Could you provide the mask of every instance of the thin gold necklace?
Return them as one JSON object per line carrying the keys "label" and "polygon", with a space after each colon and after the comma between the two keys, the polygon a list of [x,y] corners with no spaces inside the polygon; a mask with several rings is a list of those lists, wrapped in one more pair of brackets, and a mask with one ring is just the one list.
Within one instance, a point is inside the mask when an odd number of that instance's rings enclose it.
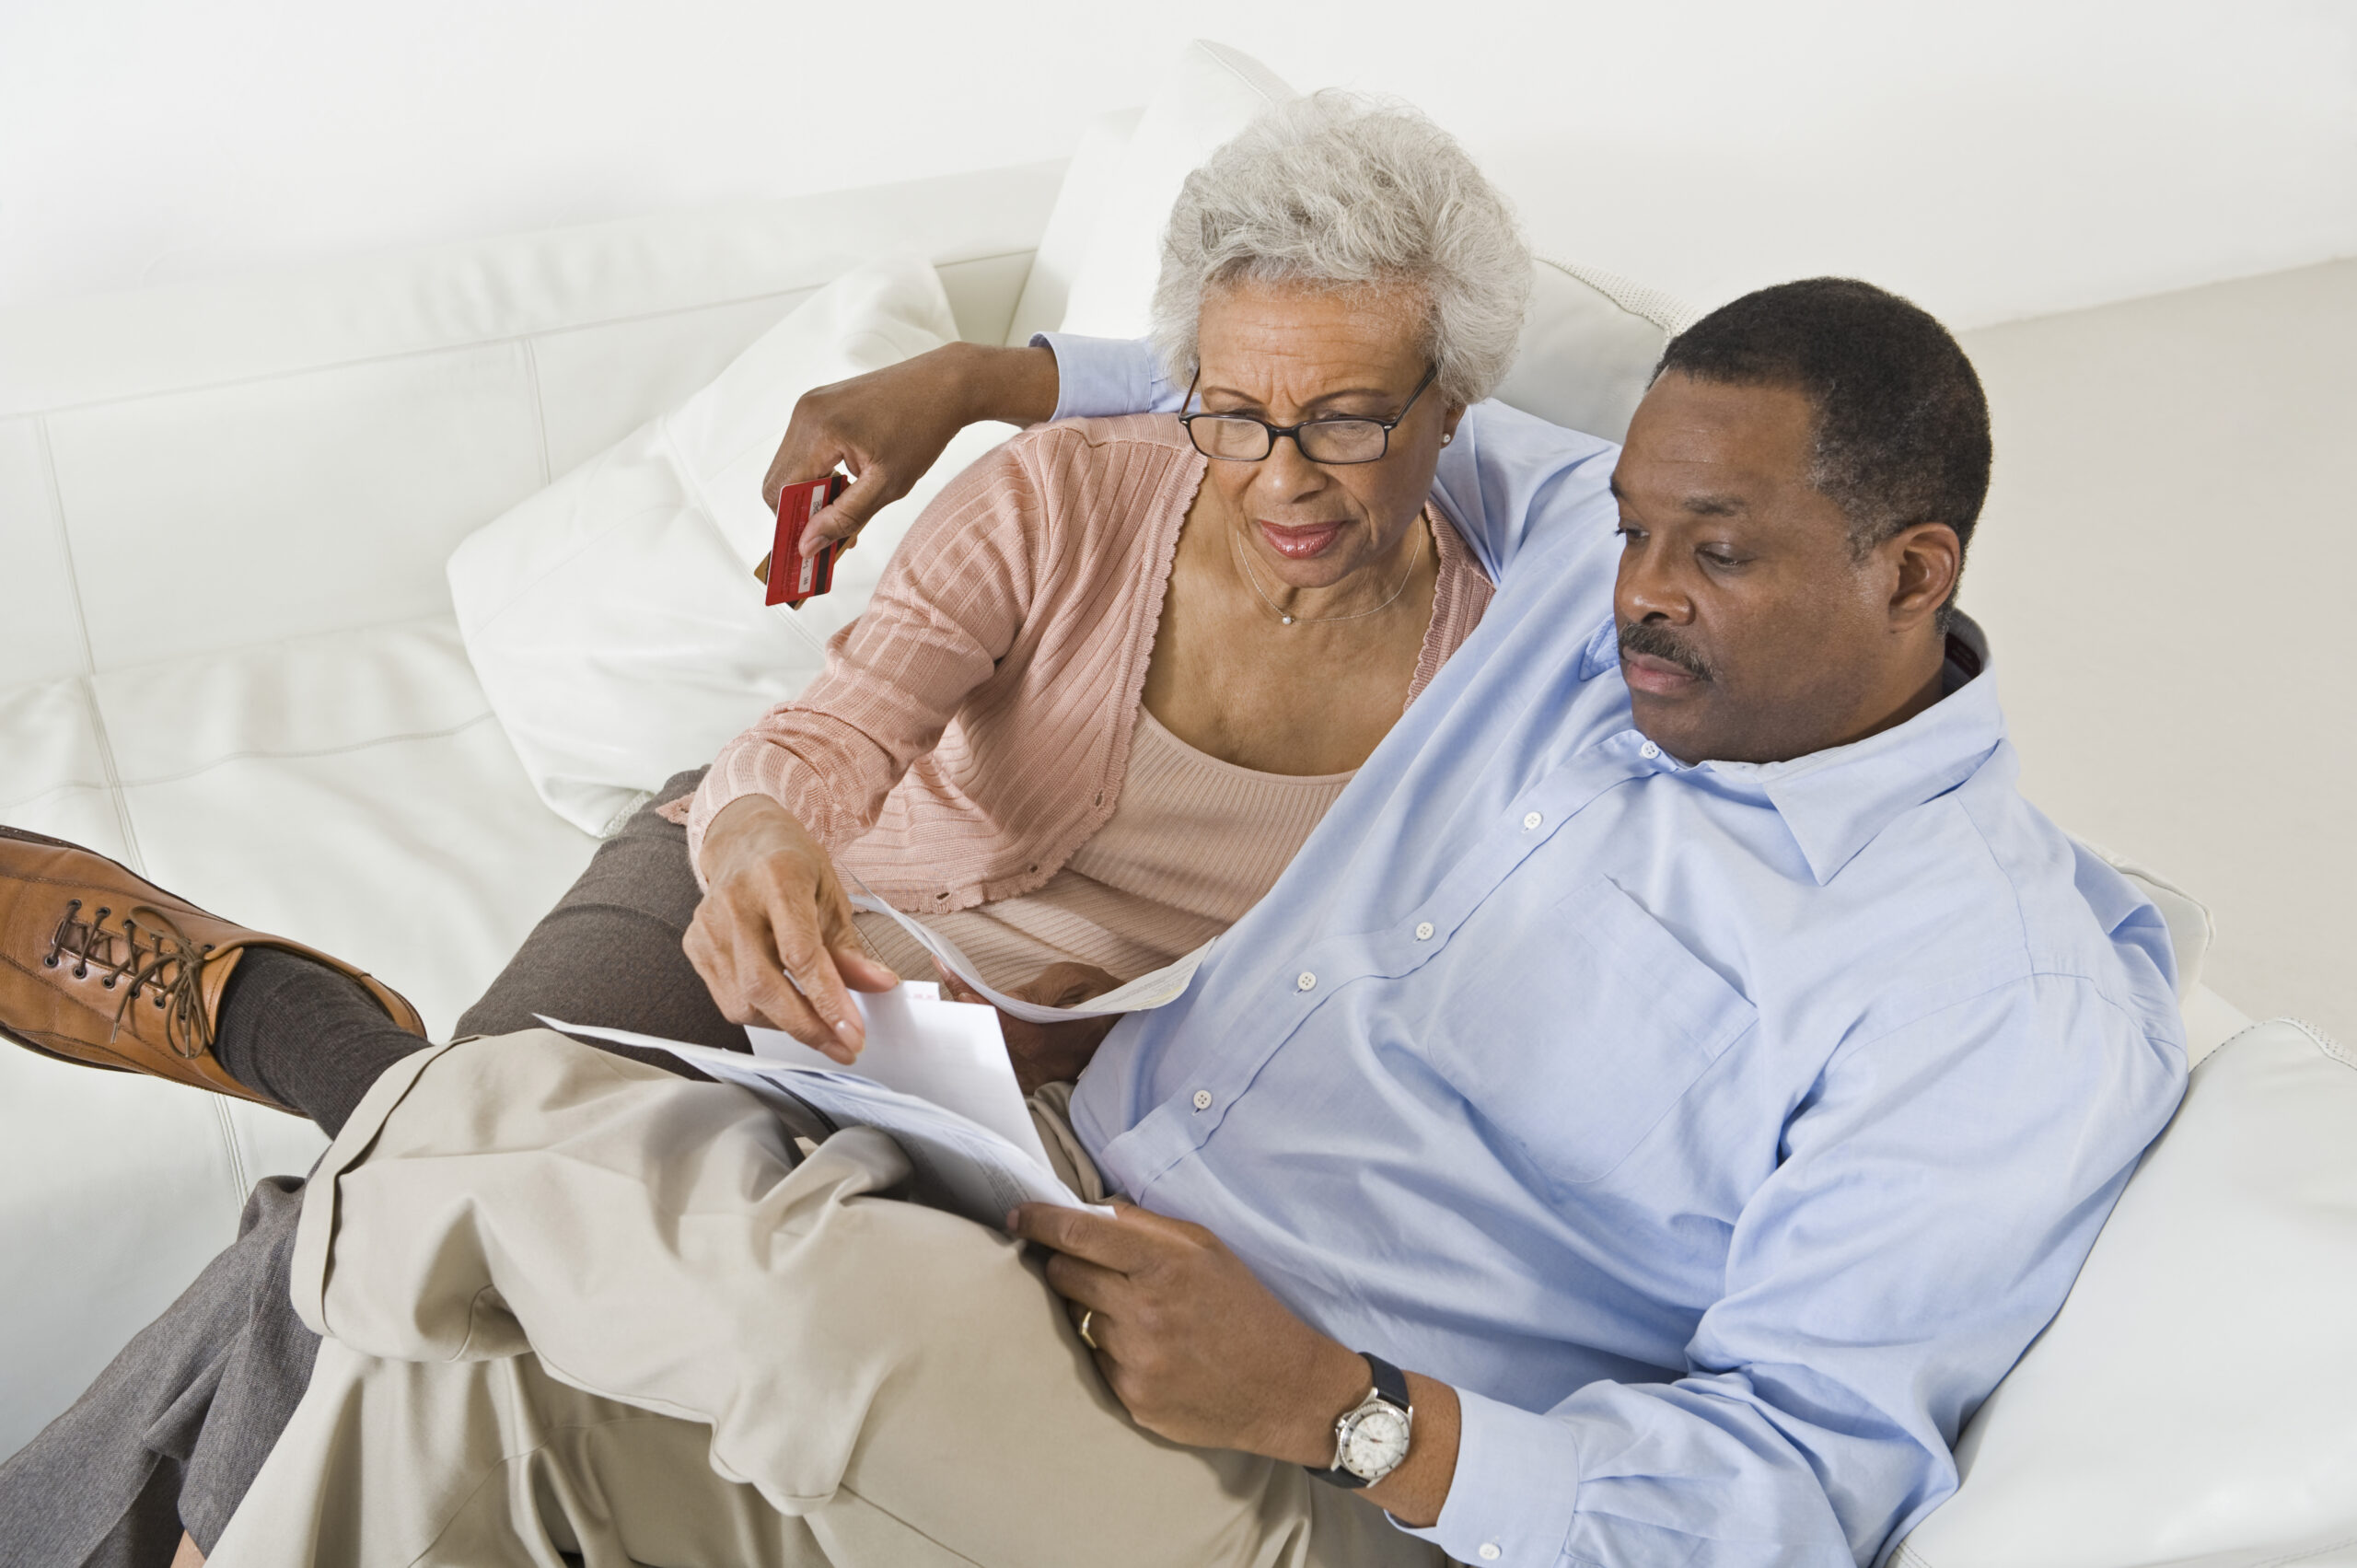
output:
{"label": "thin gold necklace", "polygon": [[1425,529],[1420,517],[1417,542],[1406,573],[1398,586],[1383,602],[1366,610],[1346,614],[1310,618],[1298,618],[1283,610],[1271,600],[1260,587],[1232,531],[1229,536],[1232,552],[1240,569],[1258,598],[1278,617],[1281,624],[1320,623],[1364,618],[1378,613],[1387,609],[1403,594],[1420,563]]}

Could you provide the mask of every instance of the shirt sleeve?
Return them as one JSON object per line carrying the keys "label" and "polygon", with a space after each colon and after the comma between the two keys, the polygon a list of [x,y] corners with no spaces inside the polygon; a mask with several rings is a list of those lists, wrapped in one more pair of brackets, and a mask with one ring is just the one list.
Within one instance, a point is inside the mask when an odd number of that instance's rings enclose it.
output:
{"label": "shirt sleeve", "polygon": [[1164,377],[1157,357],[1144,340],[1113,340],[1060,332],[1039,332],[1031,337],[1030,346],[1050,348],[1057,361],[1060,391],[1053,419],[1115,416],[1141,412],[1178,412],[1187,389],[1174,386]]}
{"label": "shirt sleeve", "polygon": [[1433,500],[1458,528],[1493,581],[1503,581],[1514,560],[1527,546],[1545,535],[1566,528],[1610,528],[1616,517],[1608,484],[1620,449],[1616,444],[1554,424],[1491,399],[1468,408],[1452,441],[1441,450],[1433,487]]}
{"label": "shirt sleeve", "polygon": [[888,793],[916,759],[932,750],[970,691],[989,679],[1020,632],[1036,595],[1039,560],[1058,549],[1051,537],[1057,526],[1027,463],[1027,439],[1019,436],[958,475],[927,507],[887,566],[866,607],[829,642],[827,665],[799,696],[779,704],[722,749],[686,811],[690,854],[702,886],[701,848],[712,819],[737,798],[761,793],[779,801],[831,853],[872,827]]}
{"label": "shirt sleeve", "polygon": [[1466,1394],[1457,1476],[1437,1525],[1418,1533],[1466,1564],[1869,1564],[1956,1489],[1952,1446],[1964,1423],[2057,1310],[2147,1142],[2165,1125],[2185,1084],[2182,1042],[2153,1037],[2083,981],[2041,976],[1957,1004],[1837,1056],[1786,1127],[1780,1163],[1734,1222],[1724,1296],[1702,1315],[1688,1346],[1688,1376],[1663,1384],[1592,1383],[1544,1413]]}
{"label": "shirt sleeve", "polygon": [[[1608,478],[1620,450],[1616,444],[1556,425],[1492,400],[1469,408],[1453,440],[1440,453],[1432,498],[1462,535],[1492,581],[1496,583],[1526,544],[1551,529],[1609,526]],[[1058,361],[1059,392],[1055,419],[1178,412],[1186,391],[1165,379],[1157,358],[1143,340],[1112,340],[1047,331],[1034,335],[1031,343],[1051,348]]]}

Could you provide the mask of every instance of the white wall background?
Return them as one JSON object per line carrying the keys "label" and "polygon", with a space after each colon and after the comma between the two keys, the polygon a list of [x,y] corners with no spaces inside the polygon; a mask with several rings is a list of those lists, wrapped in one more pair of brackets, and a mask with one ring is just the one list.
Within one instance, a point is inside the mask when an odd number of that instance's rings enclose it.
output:
{"label": "white wall background", "polygon": [[0,0],[0,306],[747,196],[795,194],[1062,156],[1091,113],[1144,100],[1168,44],[1198,31],[1250,50],[1299,87],[1347,84],[1409,96],[1455,129],[1518,196],[1541,247],[1620,270],[1709,305],[1763,281],[1832,270],[1871,276],[1967,327],[2357,253],[2357,6],[2341,0],[1952,0],[1945,5],[1743,0],[1530,4],[1515,0],[1364,0],[1210,8],[1079,0]]}

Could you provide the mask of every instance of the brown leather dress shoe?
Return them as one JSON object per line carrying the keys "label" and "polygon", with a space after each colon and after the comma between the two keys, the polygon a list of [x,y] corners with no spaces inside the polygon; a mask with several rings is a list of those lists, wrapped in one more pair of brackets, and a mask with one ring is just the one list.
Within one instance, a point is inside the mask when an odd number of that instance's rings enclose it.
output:
{"label": "brown leather dress shoe", "polygon": [[231,1077],[212,1052],[220,1003],[229,977],[246,949],[266,946],[300,955],[355,980],[401,1028],[424,1037],[423,1020],[401,996],[368,975],[301,944],[233,925],[165,891],[106,857],[65,842],[0,826],[0,1035],[43,1054],[94,1066],[147,1074],[263,1104],[275,1103]]}

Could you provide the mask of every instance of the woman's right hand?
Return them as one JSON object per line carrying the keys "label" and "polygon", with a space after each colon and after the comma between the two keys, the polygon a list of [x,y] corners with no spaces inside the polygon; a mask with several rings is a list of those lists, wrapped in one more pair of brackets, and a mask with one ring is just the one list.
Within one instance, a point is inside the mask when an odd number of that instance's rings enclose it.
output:
{"label": "woman's right hand", "polygon": [[714,817],[704,836],[700,859],[707,888],[682,946],[724,1015],[733,1022],[778,1028],[845,1065],[854,1060],[865,1042],[864,1025],[848,991],[882,992],[899,983],[892,970],[865,953],[853,923],[853,912],[826,852],[790,811],[769,796],[755,795],[735,799]]}

